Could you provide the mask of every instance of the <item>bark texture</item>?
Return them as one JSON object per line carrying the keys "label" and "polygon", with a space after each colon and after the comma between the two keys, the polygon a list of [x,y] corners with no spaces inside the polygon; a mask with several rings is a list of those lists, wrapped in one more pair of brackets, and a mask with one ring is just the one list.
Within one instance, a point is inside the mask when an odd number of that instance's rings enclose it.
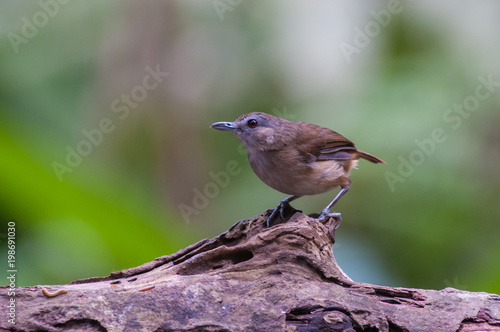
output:
{"label": "bark texture", "polygon": [[[297,211],[288,221],[266,229],[265,224],[269,211],[263,215],[238,222],[227,231],[215,238],[203,240],[173,254],[158,258],[141,266],[113,273],[109,276],[79,280],[67,285],[21,287],[16,289],[16,325],[9,324],[5,315],[0,322],[0,330],[18,331],[307,331],[500,331],[500,295],[468,292],[449,288],[440,291],[419,289],[395,288],[353,282],[337,265],[332,252],[334,220],[328,220],[324,225]],[[10,299],[5,287],[0,292],[0,307],[7,308]]]}

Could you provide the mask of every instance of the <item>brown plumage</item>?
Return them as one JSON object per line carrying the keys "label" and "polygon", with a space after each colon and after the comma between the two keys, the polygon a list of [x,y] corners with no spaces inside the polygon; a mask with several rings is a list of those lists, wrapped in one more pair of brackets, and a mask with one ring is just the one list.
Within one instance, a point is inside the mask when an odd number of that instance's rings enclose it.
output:
{"label": "brown plumage", "polygon": [[261,112],[255,112],[242,115],[233,122],[216,122],[211,127],[220,130],[231,131],[240,139],[247,149],[249,162],[256,175],[265,183],[271,187],[281,192],[292,196],[283,200],[273,212],[268,220],[268,225],[279,211],[282,216],[285,208],[291,201],[301,196],[319,194],[340,186],[341,190],[335,198],[322,212],[318,219],[322,220],[328,216],[341,217],[339,213],[329,213],[330,209],[349,189],[351,182],[349,175],[350,170],[357,165],[357,159],[365,159],[373,163],[386,163],[380,158],[357,149],[351,141],[336,132],[324,127],[304,122],[295,122],[283,119]]}

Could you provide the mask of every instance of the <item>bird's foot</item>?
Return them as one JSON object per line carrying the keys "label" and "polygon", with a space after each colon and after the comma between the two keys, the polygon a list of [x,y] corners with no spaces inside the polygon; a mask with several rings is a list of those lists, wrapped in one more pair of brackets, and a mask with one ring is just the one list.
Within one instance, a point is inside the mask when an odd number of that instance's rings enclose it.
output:
{"label": "bird's foot", "polygon": [[340,225],[342,222],[342,220],[341,213],[335,212],[330,212],[326,210],[323,210],[322,212],[316,220],[322,222],[326,220],[328,218],[334,218],[336,221],[334,229],[337,229]]}
{"label": "bird's foot", "polygon": [[329,233],[332,239],[333,243],[335,243],[335,231],[340,225],[342,221],[341,213],[335,212],[331,212],[324,210],[323,210],[319,217],[315,220],[322,222],[329,218],[332,218],[336,221],[329,223],[328,228]]}
{"label": "bird's foot", "polygon": [[282,200],[279,204],[272,212],[270,216],[268,218],[266,223],[268,228],[272,222],[278,215],[278,212],[282,220],[287,221],[291,215],[292,215],[298,210],[294,208],[290,205],[288,201]]}

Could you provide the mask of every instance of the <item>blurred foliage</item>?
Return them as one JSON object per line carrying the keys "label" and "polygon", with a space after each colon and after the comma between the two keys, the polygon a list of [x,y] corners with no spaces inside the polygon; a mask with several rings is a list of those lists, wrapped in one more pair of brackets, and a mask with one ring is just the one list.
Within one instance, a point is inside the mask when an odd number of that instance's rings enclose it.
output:
{"label": "blurred foliage", "polygon": [[[220,10],[212,2],[112,1],[102,3],[95,0],[56,5],[57,12],[25,42],[13,47],[12,33],[22,36],[26,17],[31,23],[44,10],[38,2],[6,2],[0,16],[0,150],[2,155],[0,165],[0,261],[6,262],[6,222],[16,221],[18,285],[65,283],[138,265],[177,250],[203,238],[218,235],[239,219],[246,219],[276,205],[285,196],[261,184],[251,170],[237,138],[209,129],[211,122],[231,120],[246,112],[263,111],[293,120],[311,122],[332,128],[355,142],[357,146],[386,160],[388,165],[373,165],[361,160],[359,170],[353,170],[351,191],[335,206],[344,216],[333,251],[341,266],[354,280],[390,285],[439,289],[449,287],[500,293],[500,231],[499,222],[500,173],[499,94],[496,90],[472,112],[465,112],[455,128],[446,118],[447,111],[475,93],[481,77],[500,81],[500,69],[497,65],[499,4],[488,0],[477,6],[425,2],[405,3],[402,12],[391,16],[388,24],[347,60],[341,49],[341,43],[354,44],[358,33],[377,22],[373,15],[387,9],[385,2],[246,2]],[[69,149],[78,149],[105,119],[114,127],[60,180],[54,170],[54,161],[65,165]],[[418,142],[427,142],[438,127],[446,137],[409,174],[391,186],[386,174],[400,175],[401,161],[420,149]],[[147,89],[145,97],[127,104],[124,96],[138,92],[148,74],[157,68],[169,74],[155,88]],[[318,212],[333,198],[334,192],[298,200],[293,204],[307,213]],[[236,164],[237,172],[218,184],[215,178]],[[128,111],[116,111],[116,101]],[[5,282],[6,268],[0,274]]]}

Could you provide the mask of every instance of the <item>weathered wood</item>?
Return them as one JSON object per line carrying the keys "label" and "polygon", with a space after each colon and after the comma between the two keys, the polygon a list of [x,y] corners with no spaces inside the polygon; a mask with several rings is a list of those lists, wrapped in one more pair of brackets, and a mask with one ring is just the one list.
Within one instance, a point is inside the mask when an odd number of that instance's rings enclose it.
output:
{"label": "weathered wood", "polygon": [[[266,228],[265,223],[269,211],[263,215],[239,222],[226,232],[212,239],[205,239],[171,255],[160,257],[139,267],[113,273],[109,276],[79,280],[67,285],[24,287],[16,288],[16,325],[9,324],[5,315],[0,322],[0,330],[21,331],[253,331],[500,331],[500,295],[468,292],[449,288],[440,291],[434,290],[395,288],[353,282],[336,264],[332,251],[333,240],[331,236],[334,220],[328,220],[325,225],[297,211],[288,222]],[[0,307],[7,308],[9,298],[4,287],[0,292]],[[59,295],[53,294],[59,290],[66,290]]]}

